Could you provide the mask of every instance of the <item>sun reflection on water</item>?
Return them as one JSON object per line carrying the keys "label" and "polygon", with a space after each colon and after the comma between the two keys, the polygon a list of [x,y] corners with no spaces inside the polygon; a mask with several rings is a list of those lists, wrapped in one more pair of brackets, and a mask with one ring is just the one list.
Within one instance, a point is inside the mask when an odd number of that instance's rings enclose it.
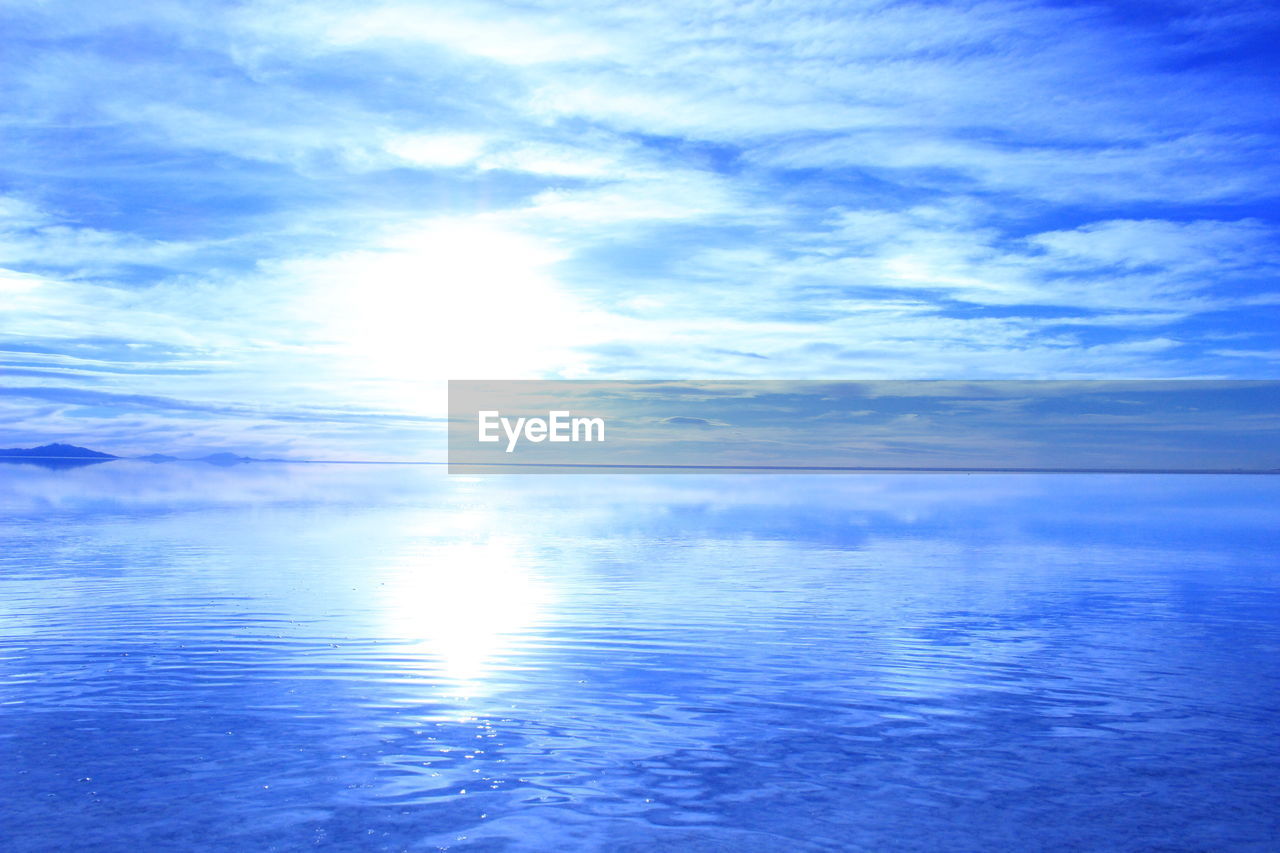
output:
{"label": "sun reflection on water", "polygon": [[464,696],[484,694],[492,677],[503,669],[518,666],[522,648],[549,617],[552,593],[549,583],[532,572],[516,541],[496,538],[478,542],[451,543],[431,550],[418,559],[401,561],[386,573],[382,604],[385,636],[406,643],[405,650],[420,660],[423,667]]}

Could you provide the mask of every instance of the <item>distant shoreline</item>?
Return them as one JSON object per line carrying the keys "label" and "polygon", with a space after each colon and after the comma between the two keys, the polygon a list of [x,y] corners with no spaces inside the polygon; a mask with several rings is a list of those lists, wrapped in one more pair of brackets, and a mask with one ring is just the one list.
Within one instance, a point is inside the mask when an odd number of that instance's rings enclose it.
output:
{"label": "distant shoreline", "polygon": [[[1266,469],[1067,468],[1033,467],[963,467],[748,465],[662,464],[619,463],[615,464],[580,463],[488,462],[451,463],[447,461],[416,461],[247,459],[233,466],[222,465],[217,467],[236,467],[240,464],[371,465],[427,466],[450,466],[461,469],[476,468],[514,468],[609,469],[662,471],[735,471],[839,473],[1030,474],[1082,474],[1207,475],[1280,475],[1280,470]],[[98,464],[119,461],[151,461],[138,457],[86,457],[14,455],[0,454],[0,462],[18,462],[37,460]],[[175,459],[156,464],[192,463],[211,464],[205,459]]]}

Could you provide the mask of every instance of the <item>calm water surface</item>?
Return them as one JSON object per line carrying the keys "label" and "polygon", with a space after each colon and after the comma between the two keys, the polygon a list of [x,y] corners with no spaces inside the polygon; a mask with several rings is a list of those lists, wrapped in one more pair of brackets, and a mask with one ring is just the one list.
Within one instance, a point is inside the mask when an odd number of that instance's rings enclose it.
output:
{"label": "calm water surface", "polygon": [[0,847],[6,850],[904,850],[1280,850],[1280,478],[1092,475],[896,476],[561,476],[449,478],[434,470],[386,466],[168,465],[117,462],[61,472],[14,464],[0,465]]}

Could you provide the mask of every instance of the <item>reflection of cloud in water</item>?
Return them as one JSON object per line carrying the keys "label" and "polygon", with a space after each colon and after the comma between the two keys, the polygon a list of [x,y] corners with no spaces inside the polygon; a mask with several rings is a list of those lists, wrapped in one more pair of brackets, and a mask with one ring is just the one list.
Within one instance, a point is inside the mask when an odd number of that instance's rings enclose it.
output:
{"label": "reflection of cloud in water", "polygon": [[410,494],[420,497],[445,479],[418,467],[256,463],[224,467],[195,462],[157,464],[133,460],[115,460],[107,464],[59,472],[58,476],[16,465],[0,470],[0,509],[11,513],[79,510],[194,509],[218,506],[314,503],[368,505],[395,503],[398,496]]}
{"label": "reflection of cloud in water", "polygon": [[[674,826],[746,826],[742,849],[773,849],[799,815],[821,815],[804,832],[830,834],[830,849],[879,821],[892,825],[865,846],[934,849],[1011,818],[1039,827],[1045,792],[1076,787],[1090,816],[1101,800],[1151,806],[1142,823],[1199,808],[1241,814],[1241,791],[1260,822],[1273,813],[1275,575],[1280,479],[1227,477],[1021,476],[574,476],[453,478],[423,467],[323,465],[160,466],[122,462],[65,472],[18,466],[0,473],[0,636],[15,653],[0,659],[10,702],[0,708],[19,751],[20,791],[55,791],[48,818],[65,822],[86,766],[117,801],[172,802],[174,779],[199,779],[201,812],[190,819],[267,827],[286,808],[308,826],[255,846],[287,846],[323,827],[341,844],[360,846],[368,826],[394,835],[396,848],[451,843],[461,834],[502,845],[541,818],[558,834],[581,816],[612,847],[652,848]],[[920,828],[921,808],[955,817],[962,829],[932,834]],[[1121,820],[1073,845],[1092,850],[1126,830]],[[74,827],[96,844],[105,805]]]}
{"label": "reflection of cloud in water", "polygon": [[511,518],[534,519],[543,535],[587,535],[679,531],[681,536],[823,542],[847,546],[865,539],[910,530],[912,536],[963,540],[966,529],[996,531],[1011,539],[1067,541],[1086,527],[1092,536],[1122,535],[1127,525],[1163,529],[1173,539],[1243,528],[1255,532],[1268,521],[1280,521],[1280,502],[1253,499],[1259,493],[1280,492],[1280,477],[1151,475],[991,474],[717,475],[578,475],[449,477],[437,466],[251,463],[227,469],[195,464],[155,465],[125,460],[71,470],[46,471],[23,464],[0,469],[0,510],[10,515],[151,510],[168,512],[239,506],[348,506],[357,512],[382,507],[412,507],[435,519],[445,513],[456,524],[458,505],[470,507],[469,526],[481,532],[504,533]]}

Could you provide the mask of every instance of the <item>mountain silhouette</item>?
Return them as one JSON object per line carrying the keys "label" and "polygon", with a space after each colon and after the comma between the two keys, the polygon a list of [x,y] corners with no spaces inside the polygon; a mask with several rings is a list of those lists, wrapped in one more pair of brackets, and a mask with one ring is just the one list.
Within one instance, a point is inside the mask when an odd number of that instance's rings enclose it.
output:
{"label": "mountain silhouette", "polygon": [[81,459],[103,460],[120,458],[113,455],[78,446],[59,443],[52,443],[38,447],[25,449],[21,448],[0,449],[0,457],[35,458]]}
{"label": "mountain silhouette", "polygon": [[[49,468],[68,468],[126,458],[78,446],[60,443],[54,443],[32,448],[0,449],[0,462],[25,462]],[[217,466],[232,466],[261,460],[228,452],[219,452],[196,458],[183,458],[162,454],[153,454],[137,457],[138,460],[158,463],[165,462],[201,462]]]}
{"label": "mountain silhouette", "polygon": [[222,466],[229,466],[256,461],[249,457],[241,456],[228,452],[222,452],[204,456],[195,461],[201,461],[210,464]]}

